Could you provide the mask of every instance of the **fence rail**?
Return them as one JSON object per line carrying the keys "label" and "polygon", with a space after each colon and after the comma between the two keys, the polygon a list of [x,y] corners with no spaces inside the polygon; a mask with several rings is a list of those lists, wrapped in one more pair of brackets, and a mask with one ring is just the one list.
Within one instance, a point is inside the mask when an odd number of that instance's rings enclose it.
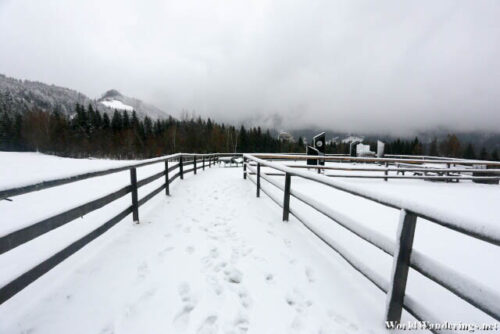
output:
{"label": "fence rail", "polygon": [[[496,291],[463,276],[452,269],[439,264],[431,258],[412,249],[413,237],[418,217],[422,218],[470,236],[498,246],[500,245],[500,228],[474,228],[474,224],[459,223],[440,214],[433,214],[415,206],[402,204],[398,199],[378,196],[352,185],[337,182],[324,176],[296,169],[283,164],[264,160],[254,155],[244,154],[243,178],[248,178],[256,184],[259,194],[261,190],[283,209],[283,221],[288,220],[288,214],[294,215],[308,229],[344,258],[352,266],[387,295],[386,320],[391,321],[400,321],[403,307],[418,320],[435,321],[423,305],[405,294],[407,276],[410,267],[432,280],[467,302],[500,322],[500,296]],[[400,211],[396,243],[375,231],[368,229],[358,222],[306,195],[299,192],[291,187],[291,176],[299,177],[312,181],[373,201]],[[349,252],[312,224],[308,218],[290,206],[290,196],[295,198],[334,221],[352,233],[393,257],[393,269],[389,281],[370,269]],[[270,176],[276,172],[267,173],[262,171],[261,167],[267,167],[274,171],[278,171],[285,176],[285,184]],[[282,200],[269,189],[267,184],[284,191]],[[261,184],[261,179],[268,181],[266,185]]]}
{"label": "fence rail", "polygon": [[[7,198],[92,178],[121,172],[129,170],[130,174],[130,184],[113,192],[60,213],[0,237],[0,255],[64,225],[82,216],[101,208],[130,193],[132,197],[131,205],[124,209],[115,216],[92,231],[16,278],[0,288],[0,305],[9,299],[73,254],[98,237],[132,213],[134,221],[139,221],[139,208],[152,198],[164,190],[169,196],[169,185],[177,178],[187,173],[196,171],[213,165],[221,154],[189,154],[179,153],[163,157],[125,166],[71,176],[8,189],[0,190],[0,199]],[[158,163],[164,163],[164,170],[138,181],[136,172],[138,168]],[[165,176],[165,181],[158,187],[153,190],[142,198],[138,200],[137,189],[161,178]],[[182,169],[187,165],[194,165],[189,170]],[[202,164],[196,164],[196,158],[201,158]],[[171,176],[168,175],[175,170],[180,170]],[[178,162],[170,166],[169,162]]]}
{"label": "fence rail", "polygon": [[449,160],[451,159],[430,159],[420,158],[416,159],[406,158],[383,158],[361,157],[355,157],[340,155],[331,155],[317,156],[294,154],[274,154],[264,153],[266,154],[257,153],[251,155],[255,157],[255,158],[277,160],[302,160],[315,159],[330,162],[353,162],[388,163],[393,163],[422,164],[426,163],[435,164],[466,165],[479,165],[494,166],[500,168],[500,162],[486,161],[479,160],[457,159]]}

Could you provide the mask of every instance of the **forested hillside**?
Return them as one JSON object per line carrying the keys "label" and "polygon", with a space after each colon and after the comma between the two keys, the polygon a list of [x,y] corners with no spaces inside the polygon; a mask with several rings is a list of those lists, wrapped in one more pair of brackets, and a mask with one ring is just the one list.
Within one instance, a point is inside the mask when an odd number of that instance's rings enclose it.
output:
{"label": "forested hillside", "polygon": [[143,119],[138,118],[135,112],[115,111],[111,116],[94,109],[91,104],[87,108],[77,104],[74,116],[68,116],[59,112],[31,111],[22,114],[18,113],[13,116],[0,110],[0,150],[15,151],[36,151],[74,157],[104,157],[126,159],[147,158],[177,152],[248,152],[257,151],[276,152],[283,151],[292,152],[300,150],[298,144],[282,142],[272,137],[269,131],[263,132],[259,127],[248,129],[214,123],[210,119],[204,120],[200,118],[177,120],[171,117],[164,120],[153,120],[147,116]]}
{"label": "forested hillside", "polygon": [[[0,108],[0,150],[9,151],[36,151],[70,157],[101,157],[121,159],[135,159],[148,158],[178,152],[192,153],[229,152],[305,152],[305,143],[302,137],[295,141],[290,142],[277,139],[269,130],[263,130],[259,127],[246,128],[214,122],[210,119],[190,118],[186,116],[179,120],[173,118],[153,120],[149,117],[139,118],[135,111],[115,111],[111,116],[97,110],[90,104],[86,107],[77,103],[74,113],[69,115],[61,113],[57,109],[51,112],[36,110],[13,114]],[[483,147],[478,149],[469,143],[461,143],[456,135],[451,134],[441,141],[435,139],[430,143],[424,144],[417,138],[410,140],[397,139],[386,144],[386,153],[397,154],[423,154],[465,158],[498,160],[498,153],[496,149],[488,150]],[[326,153],[349,153],[349,142],[331,142],[326,145]],[[365,141],[372,150],[376,151],[376,142]]]}

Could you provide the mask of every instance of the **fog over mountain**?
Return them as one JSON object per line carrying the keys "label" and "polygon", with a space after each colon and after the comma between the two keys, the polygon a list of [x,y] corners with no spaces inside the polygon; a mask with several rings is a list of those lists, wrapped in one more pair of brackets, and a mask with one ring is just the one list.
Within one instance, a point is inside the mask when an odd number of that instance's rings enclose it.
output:
{"label": "fog over mountain", "polygon": [[2,0],[0,4],[0,72],[13,77],[41,81],[75,89],[94,99],[111,88],[155,105],[167,112],[178,116],[184,110],[221,121],[239,124],[243,122],[289,130],[314,127],[334,129],[338,131],[405,135],[442,127],[457,131],[499,131],[500,117],[500,23],[500,2],[494,0],[388,1],[266,1],[230,2],[215,0],[193,1],[65,0]]}

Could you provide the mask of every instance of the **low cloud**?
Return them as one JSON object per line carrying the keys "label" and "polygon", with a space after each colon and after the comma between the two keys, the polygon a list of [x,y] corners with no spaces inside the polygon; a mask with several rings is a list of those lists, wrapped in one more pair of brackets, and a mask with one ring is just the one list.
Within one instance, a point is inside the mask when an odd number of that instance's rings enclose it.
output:
{"label": "low cloud", "polygon": [[123,1],[5,0],[0,3],[0,72],[15,77],[38,80],[77,89],[95,98],[112,87],[128,95],[140,98],[176,115],[185,110],[195,111],[199,115],[233,123],[249,122],[286,129],[314,126],[342,131],[375,132],[399,134],[442,126],[457,130],[498,130],[500,97],[498,90],[500,86],[500,1],[293,1],[228,1],[216,0],[192,1]]}

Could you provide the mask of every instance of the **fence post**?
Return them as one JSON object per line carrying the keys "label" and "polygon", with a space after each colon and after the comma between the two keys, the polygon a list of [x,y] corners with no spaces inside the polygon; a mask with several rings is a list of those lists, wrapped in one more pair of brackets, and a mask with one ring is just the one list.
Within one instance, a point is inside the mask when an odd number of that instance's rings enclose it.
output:
{"label": "fence post", "polygon": [[194,166],[194,173],[196,176],[197,172],[197,162],[196,155],[194,155],[194,160],[193,158]]}
{"label": "fence post", "polygon": [[166,187],[165,189],[166,195],[170,195],[169,188],[169,173],[168,168],[169,170],[169,165],[168,160],[165,160],[165,183]]}
{"label": "fence post", "polygon": [[[385,176],[389,175],[388,174],[388,171],[387,171],[389,164],[387,161],[385,164],[385,170],[384,172]],[[388,181],[388,178],[386,177],[384,179],[384,181]]]}
{"label": "fence post", "polygon": [[[446,164],[448,172],[447,170],[446,175],[446,176],[450,176],[449,170],[451,167],[450,163],[448,163]],[[447,183],[451,181],[452,180],[448,178],[445,182],[447,182]]]}
{"label": "fence post", "polygon": [[284,192],[283,211],[283,221],[288,221],[289,219],[289,211],[290,195],[291,175],[287,172],[285,175],[285,187]]}
{"label": "fence post", "polygon": [[139,223],[138,204],[137,181],[137,177],[136,168],[134,167],[130,169],[131,189],[132,204],[133,216],[133,221]]}
{"label": "fence post", "polygon": [[247,168],[247,159],[248,158],[244,157],[243,166],[243,179],[246,179],[247,177],[247,172],[246,174]]}
{"label": "fence post", "polygon": [[205,168],[205,156],[203,156],[202,161],[202,169],[204,172]]}
{"label": "fence post", "polygon": [[180,178],[183,179],[183,156],[181,155],[179,159],[179,168]]}
{"label": "fence post", "polygon": [[257,179],[256,186],[257,184],[256,195],[258,197],[260,197],[260,163],[257,163]]}
{"label": "fence post", "polygon": [[401,317],[409,268],[413,241],[414,237],[417,216],[413,213],[402,209],[400,213],[399,223],[396,238],[396,245],[395,252],[393,256],[393,264],[391,282],[387,295],[386,310],[386,320],[399,322]]}

